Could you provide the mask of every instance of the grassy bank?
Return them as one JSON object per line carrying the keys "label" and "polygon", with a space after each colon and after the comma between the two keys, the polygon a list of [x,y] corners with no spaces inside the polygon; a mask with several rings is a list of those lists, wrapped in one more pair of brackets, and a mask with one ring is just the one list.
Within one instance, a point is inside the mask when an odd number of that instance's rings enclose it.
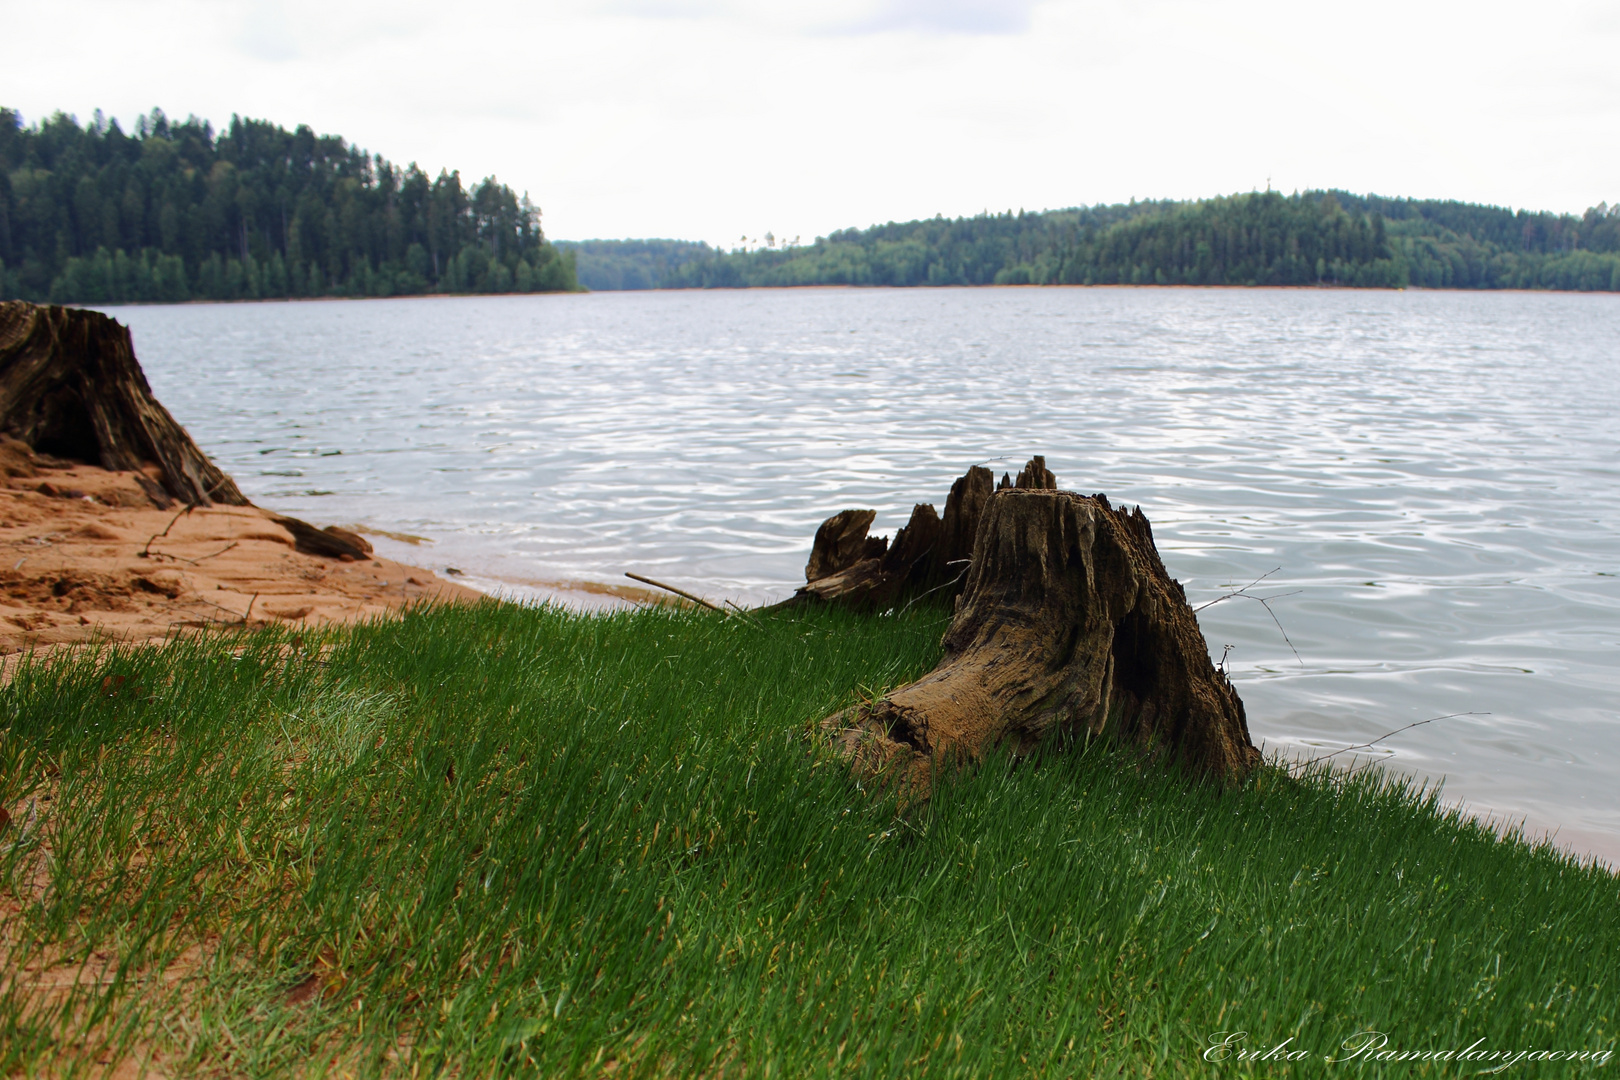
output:
{"label": "grassy bank", "polygon": [[[1362,1029],[1389,1033],[1389,1049],[1614,1050],[1620,1023],[1620,885],[1614,877],[1439,812],[1431,798],[1375,778],[1290,780],[1274,769],[1235,793],[1194,787],[1093,744],[1034,766],[995,762],[944,787],[927,809],[900,816],[811,749],[809,721],[933,666],[943,615],[863,620],[829,612],[747,621],[659,609],[599,617],[488,606],[427,612],[317,640],[270,633],[24,667],[0,696],[0,801],[13,815],[1,836],[0,1073],[88,1066],[123,1053],[155,1053],[166,1073],[303,1074],[898,1076],[1317,1074],[1325,1054]],[[1241,1030],[1262,1050],[1291,1037],[1314,1056],[1290,1066],[1200,1059],[1210,1033]],[[1457,1064],[1371,1063],[1357,1075],[1451,1075]]]}

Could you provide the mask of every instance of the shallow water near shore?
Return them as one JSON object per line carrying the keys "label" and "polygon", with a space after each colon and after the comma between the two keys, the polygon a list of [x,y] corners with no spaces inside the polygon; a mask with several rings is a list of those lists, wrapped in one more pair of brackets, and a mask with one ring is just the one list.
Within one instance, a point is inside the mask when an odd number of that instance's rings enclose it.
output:
{"label": "shallow water near shore", "polygon": [[319,522],[368,526],[381,553],[519,597],[615,602],[559,583],[619,584],[630,569],[713,598],[755,603],[783,598],[799,583],[816,524],[845,506],[876,507],[876,532],[892,534],[919,500],[941,506],[950,481],[976,461],[1011,472],[1041,451],[1063,486],[1144,507],[1167,565],[1196,606],[1271,572],[1254,594],[1276,601],[1224,600],[1199,614],[1214,656],[1226,655],[1257,741],[1299,757],[1323,754],[1441,714],[1460,714],[1402,732],[1363,755],[1440,782],[1448,799],[1620,864],[1620,439],[1620,297],[1606,295],[1169,289],[916,289],[650,293],[106,308],[129,326],[155,393],[257,503]]}

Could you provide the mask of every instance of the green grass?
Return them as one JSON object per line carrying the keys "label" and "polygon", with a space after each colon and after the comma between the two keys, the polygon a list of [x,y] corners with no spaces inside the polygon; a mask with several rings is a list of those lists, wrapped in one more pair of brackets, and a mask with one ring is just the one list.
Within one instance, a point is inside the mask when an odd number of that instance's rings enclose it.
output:
{"label": "green grass", "polygon": [[[737,1076],[1312,1075],[1348,1035],[1376,1028],[1402,1049],[1614,1050],[1620,994],[1620,884],[1613,875],[1441,811],[1433,794],[1373,774],[1293,780],[1276,767],[1226,793],[1134,762],[1099,742],[1024,764],[995,759],[941,786],[930,805],[901,814],[819,751],[809,730],[826,713],[926,671],[937,660],[942,613],[863,619],[827,611],[745,620],[657,609],[597,617],[487,605],[434,610],[294,644],[288,632],[199,640],[24,666],[0,696],[0,801],[14,817],[0,837],[0,1075],[71,1072],[128,1054],[154,1054],[166,1073]],[[1241,1030],[1262,1050],[1288,1038],[1314,1056],[1293,1066],[1200,1059],[1210,1033]],[[1356,1075],[1453,1075],[1456,1063],[1339,1066]],[[87,964],[73,992],[40,990],[45,977]],[[1513,1072],[1594,1069],[1522,1063]]]}

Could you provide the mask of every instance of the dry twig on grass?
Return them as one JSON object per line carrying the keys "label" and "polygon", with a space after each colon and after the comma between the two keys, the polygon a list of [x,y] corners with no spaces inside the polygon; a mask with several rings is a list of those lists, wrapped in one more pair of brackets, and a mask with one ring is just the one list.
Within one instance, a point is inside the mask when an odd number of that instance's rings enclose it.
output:
{"label": "dry twig on grass", "polygon": [[735,611],[728,611],[696,595],[671,585],[631,572],[626,572],[626,576],[634,580],[665,590],[706,608],[719,612],[727,617],[738,617],[757,627],[761,625],[743,609],[729,600],[724,602]]}
{"label": "dry twig on grass", "polygon": [[224,553],[238,546],[240,542],[234,541],[233,542],[215,552],[193,559],[181,560],[189,564],[193,565]]}
{"label": "dry twig on grass", "polygon": [[674,586],[631,572],[626,572],[625,576],[634,580],[644,583],[680,596],[701,606],[725,614],[724,609],[698,596]]}

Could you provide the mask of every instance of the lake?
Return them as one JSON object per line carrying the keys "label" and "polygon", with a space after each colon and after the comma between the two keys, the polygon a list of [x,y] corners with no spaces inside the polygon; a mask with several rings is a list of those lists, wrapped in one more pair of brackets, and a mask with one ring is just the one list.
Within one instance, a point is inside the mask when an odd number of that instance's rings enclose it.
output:
{"label": "lake", "polygon": [[783,599],[799,583],[816,524],[843,507],[876,507],[876,532],[892,534],[918,500],[942,506],[950,482],[974,462],[1014,473],[1031,453],[1044,453],[1062,486],[1144,508],[1167,566],[1197,605],[1261,576],[1280,628],[1260,603],[1229,599],[1199,615],[1213,653],[1227,655],[1257,742],[1295,756],[1318,755],[1442,714],[1466,713],[1402,732],[1363,755],[1437,782],[1473,810],[1620,863],[1620,295],[1300,290],[986,288],[635,293],[106,308],[129,326],[155,393],[257,503],[323,524],[359,525],[429,542],[376,540],[379,552],[518,598],[602,602],[570,584],[622,582],[627,569],[741,604]]}

